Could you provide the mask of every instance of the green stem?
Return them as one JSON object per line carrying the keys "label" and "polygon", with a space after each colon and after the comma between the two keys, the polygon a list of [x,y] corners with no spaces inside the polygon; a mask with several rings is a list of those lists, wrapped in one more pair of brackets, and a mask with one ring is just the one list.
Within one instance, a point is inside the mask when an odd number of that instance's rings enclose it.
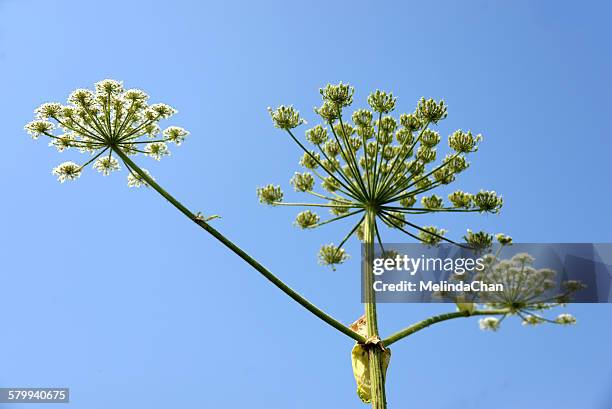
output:
{"label": "green stem", "polygon": [[356,204],[349,204],[345,205],[339,204],[328,204],[306,203],[301,203],[279,202],[272,202],[272,206],[286,206],[309,207],[314,207],[337,208],[345,209],[352,208],[361,208],[361,206]]}
{"label": "green stem", "polygon": [[446,313],[434,316],[414,324],[388,337],[382,341],[384,346],[386,347],[410,335],[436,323],[452,319],[474,316],[491,315],[507,315],[510,311],[506,309],[493,309],[491,310],[479,310],[471,312],[467,311],[459,311],[450,313]]}
{"label": "green stem", "polygon": [[114,151],[125,163],[130,168],[135,172],[163,197],[167,200],[182,213],[236,254],[282,291],[313,314],[325,322],[351,338],[359,342],[364,342],[365,338],[358,334],[317,307],[286,284],[253,258],[214,228],[204,221],[198,219],[195,214],[188,209],[180,202],[167,192],[148,175],[125,154],[119,148]]}
{"label": "green stem", "polygon": [[365,311],[369,346],[368,351],[370,374],[372,408],[377,409],[386,409],[385,382],[385,377],[383,365],[383,352],[382,345],[378,343],[379,337],[377,322],[376,302],[373,284],[374,275],[372,270],[373,266],[375,233],[376,229],[376,210],[367,208],[365,222],[364,240],[365,252],[364,279]]}

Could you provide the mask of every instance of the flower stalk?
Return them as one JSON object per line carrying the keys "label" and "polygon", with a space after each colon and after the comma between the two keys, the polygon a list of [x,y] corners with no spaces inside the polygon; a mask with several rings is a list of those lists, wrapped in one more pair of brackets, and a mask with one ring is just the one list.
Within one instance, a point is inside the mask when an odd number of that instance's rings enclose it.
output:
{"label": "flower stalk", "polygon": [[148,174],[136,164],[126,155],[119,150],[116,153],[132,171],[136,173],[150,186],[182,213],[215,238],[246,262],[278,288],[295,301],[320,319],[349,337],[359,342],[365,342],[364,338],[317,307],[290,287],[256,260],[205,221],[198,217],[164,189]]}
{"label": "flower stalk", "polygon": [[419,331],[437,323],[458,318],[464,318],[474,316],[500,315],[503,317],[511,313],[510,309],[484,309],[486,310],[464,311],[459,311],[440,314],[426,319],[409,326],[391,335],[383,340],[383,344],[387,347],[396,342]]}
{"label": "flower stalk", "polygon": [[377,409],[386,409],[385,373],[383,353],[385,346],[380,341],[377,322],[376,301],[373,283],[374,276],[373,272],[374,246],[376,227],[376,211],[372,209],[366,209],[364,239],[363,243],[365,252],[364,273],[363,275],[365,296],[365,312],[368,338],[366,342],[370,369],[371,401],[372,408]]}

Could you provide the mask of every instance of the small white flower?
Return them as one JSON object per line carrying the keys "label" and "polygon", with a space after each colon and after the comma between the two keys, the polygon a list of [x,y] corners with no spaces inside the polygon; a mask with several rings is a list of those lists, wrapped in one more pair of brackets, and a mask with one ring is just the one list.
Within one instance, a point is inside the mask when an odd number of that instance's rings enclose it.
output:
{"label": "small white flower", "polygon": [[76,139],[74,135],[70,134],[65,134],[53,139],[49,142],[49,146],[53,146],[59,151],[57,152],[62,152],[67,149],[73,146]]}
{"label": "small white flower", "polygon": [[487,317],[479,320],[479,326],[481,330],[488,331],[497,331],[499,328],[500,323],[499,319],[492,317]]}
{"label": "small white flower", "polygon": [[137,89],[130,89],[126,90],[123,96],[126,100],[130,101],[134,101],[145,102],[149,97],[144,91]]}
{"label": "small white flower", "polygon": [[146,155],[151,157],[158,161],[164,156],[170,155],[170,152],[166,144],[162,142],[155,142],[147,145],[145,149]]}
{"label": "small white flower", "polygon": [[180,146],[185,139],[190,133],[183,128],[175,126],[170,126],[163,131],[163,136],[170,141],[176,143],[177,146]]}
{"label": "small white flower", "polygon": [[[149,187],[149,185],[139,174],[130,172],[127,177],[128,183],[128,187],[132,188],[133,187],[139,188],[140,187]],[[156,180],[151,175],[148,170],[147,170],[143,168],[142,171],[153,180]]]}
{"label": "small white flower", "polygon": [[563,325],[572,325],[576,324],[577,321],[575,317],[570,314],[563,313],[565,314],[559,314],[555,320],[556,323]]}
{"label": "small white flower", "polygon": [[75,180],[79,178],[81,174],[81,167],[77,164],[73,162],[69,161],[68,162],[64,162],[59,165],[52,170],[52,174],[56,175],[61,183],[63,183],[67,180]]}
{"label": "small white flower", "polygon": [[27,132],[33,139],[37,139],[41,134],[46,133],[50,133],[54,128],[54,124],[50,122],[42,120],[36,120],[30,122],[23,127]]}
{"label": "small white flower", "polygon": [[93,92],[87,89],[81,88],[75,90],[69,95],[68,99],[68,103],[72,104],[80,108],[89,108],[94,102],[94,96]]}
{"label": "small white flower", "polygon": [[166,104],[160,103],[156,103],[158,104],[153,104],[149,106],[148,112],[152,113],[154,117],[157,117],[162,119],[166,119],[173,115],[177,113],[177,110],[170,106]]}
{"label": "small white flower", "polygon": [[146,126],[144,129],[145,132],[149,138],[154,138],[158,135],[160,131],[160,126],[155,123],[154,123]]}
{"label": "small white flower", "polygon": [[44,103],[34,111],[37,118],[43,120],[47,119],[51,117],[56,117],[60,115],[62,111],[63,107],[58,103]]}
{"label": "small white flower", "polygon": [[112,172],[120,169],[119,161],[113,157],[105,156],[104,157],[97,159],[93,166],[94,169],[101,173],[105,176],[108,176]]}
{"label": "small white flower", "polygon": [[108,94],[113,95],[117,95],[123,91],[123,86],[121,81],[114,80],[110,79],[105,79],[95,83],[96,95],[104,97],[108,95]]}
{"label": "small white flower", "polygon": [[522,325],[525,326],[535,326],[544,323],[544,319],[543,318],[536,315],[527,315],[522,321]]}

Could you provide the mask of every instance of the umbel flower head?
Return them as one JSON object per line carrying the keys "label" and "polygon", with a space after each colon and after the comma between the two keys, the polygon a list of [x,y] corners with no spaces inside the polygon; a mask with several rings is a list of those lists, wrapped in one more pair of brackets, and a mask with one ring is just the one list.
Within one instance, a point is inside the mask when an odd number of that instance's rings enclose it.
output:
{"label": "umbel flower head", "polygon": [[[562,325],[572,325],[576,323],[576,319],[572,315],[565,313],[559,315],[554,319],[545,318],[544,313],[552,308],[565,305],[571,298],[572,294],[584,288],[584,284],[577,281],[563,281],[559,288],[556,283],[557,272],[551,269],[532,267],[535,259],[526,253],[518,253],[507,259],[498,259],[499,250],[496,254],[488,254],[483,257],[484,267],[474,275],[473,280],[485,283],[503,284],[503,291],[479,293],[481,300],[485,300],[489,308],[503,309],[509,312],[505,315],[518,315],[522,320],[522,324],[526,326],[533,326],[545,323],[550,323]],[[496,331],[505,316],[500,320],[489,318],[480,320],[480,328],[484,330],[491,330]],[[498,233],[497,238],[502,247],[508,245],[512,239],[507,236]]]}
{"label": "umbel flower head", "polygon": [[[375,213],[375,236],[380,243],[380,229],[384,224],[428,245],[435,245],[442,241],[456,243],[445,237],[446,231],[435,226],[421,226],[415,222],[416,215],[450,212],[469,212],[498,213],[503,204],[501,196],[493,191],[482,191],[473,194],[458,190],[448,196],[450,203],[446,203],[442,197],[433,193],[436,188],[441,188],[454,182],[457,176],[468,168],[467,155],[475,153],[483,136],[459,129],[448,137],[449,152],[441,160],[438,151],[442,136],[432,128],[447,117],[447,107],[443,101],[421,98],[413,112],[393,116],[389,114],[396,109],[397,98],[391,93],[377,90],[367,97],[368,107],[346,112],[354,102],[355,90],[349,84],[340,83],[321,87],[322,105],[313,109],[322,122],[305,131],[305,141],[297,137],[294,129],[306,123],[294,106],[283,105],[269,111],[275,127],[285,131],[301,150],[299,164],[303,169],[293,175],[290,182],[294,190],[314,198],[315,202],[285,203],[280,186],[271,184],[256,190],[261,203],[276,206],[302,206],[314,209],[298,214],[295,224],[304,229],[311,229],[342,219],[355,218],[353,225],[338,245],[324,245],[319,252],[319,263],[333,267],[349,258],[343,247],[352,234],[363,240],[365,214]],[[492,237],[485,232],[469,233],[465,238],[470,245],[481,247],[490,243]],[[315,209],[327,209],[331,216],[324,221]]]}
{"label": "umbel flower head", "polygon": [[[36,119],[25,125],[25,129],[34,140],[44,135],[50,139],[49,145],[54,147],[60,152],[75,150],[90,156],[81,164],[70,161],[63,162],[51,171],[61,182],[79,179],[85,167],[91,164],[94,169],[105,176],[121,169],[120,162],[121,157],[133,156],[140,153],[157,160],[170,155],[169,142],[180,146],[190,133],[181,127],[170,126],[162,131],[158,123],[173,116],[177,111],[170,106],[162,103],[148,104],[149,95],[139,89],[124,89],[122,82],[109,79],[96,82],[94,90],[78,89],[70,94],[65,105],[54,102],[43,104],[35,110]],[[149,186],[140,176],[124,163],[129,172],[128,177],[128,187]]]}

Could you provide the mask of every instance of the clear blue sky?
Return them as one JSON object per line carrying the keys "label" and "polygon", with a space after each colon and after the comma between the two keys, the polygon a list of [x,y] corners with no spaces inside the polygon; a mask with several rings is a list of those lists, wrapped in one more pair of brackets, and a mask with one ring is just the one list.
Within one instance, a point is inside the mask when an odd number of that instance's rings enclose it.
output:
{"label": "clear blue sky", "polygon": [[[360,315],[358,256],[334,273],[316,265],[315,253],[320,244],[342,238],[337,226],[305,234],[292,226],[294,210],[264,208],[257,203],[255,187],[274,181],[285,185],[297,167],[298,149],[273,127],[265,108],[283,103],[294,104],[312,121],[312,107],[319,102],[318,88],[329,82],[346,81],[357,87],[356,104],[363,105],[368,93],[378,87],[398,94],[398,111],[412,111],[419,96],[446,98],[450,117],[439,126],[443,134],[460,127],[484,133],[486,140],[456,185],[466,190],[494,189],[504,195],[505,205],[501,216],[427,217],[420,222],[445,227],[457,238],[468,228],[502,231],[523,242],[611,242],[610,132],[611,52],[610,6],[602,2],[507,1],[352,2],[58,1],[0,0],[0,111],[3,123],[0,216],[0,386],[70,386],[73,408],[360,408],[349,363],[352,342],[309,315],[149,190],[128,190],[124,174],[104,178],[88,170],[77,183],[57,184],[49,169],[72,157],[30,140],[22,129],[39,102],[64,99],[70,91],[109,77],[146,90],[155,99],[179,108],[174,122],[191,130],[190,140],[159,165],[146,157],[139,159],[167,189],[195,209],[224,216],[214,224],[315,302],[348,324]],[[496,334],[479,332],[476,319],[457,320],[422,332],[393,347],[387,397],[393,408],[470,409],[482,408],[603,409],[611,406],[612,356],[607,350],[612,342],[611,305],[571,306],[580,323],[574,328],[524,328],[514,320]],[[385,334],[452,306],[382,305],[381,330]],[[349,248],[355,256],[359,247],[354,241]]]}

